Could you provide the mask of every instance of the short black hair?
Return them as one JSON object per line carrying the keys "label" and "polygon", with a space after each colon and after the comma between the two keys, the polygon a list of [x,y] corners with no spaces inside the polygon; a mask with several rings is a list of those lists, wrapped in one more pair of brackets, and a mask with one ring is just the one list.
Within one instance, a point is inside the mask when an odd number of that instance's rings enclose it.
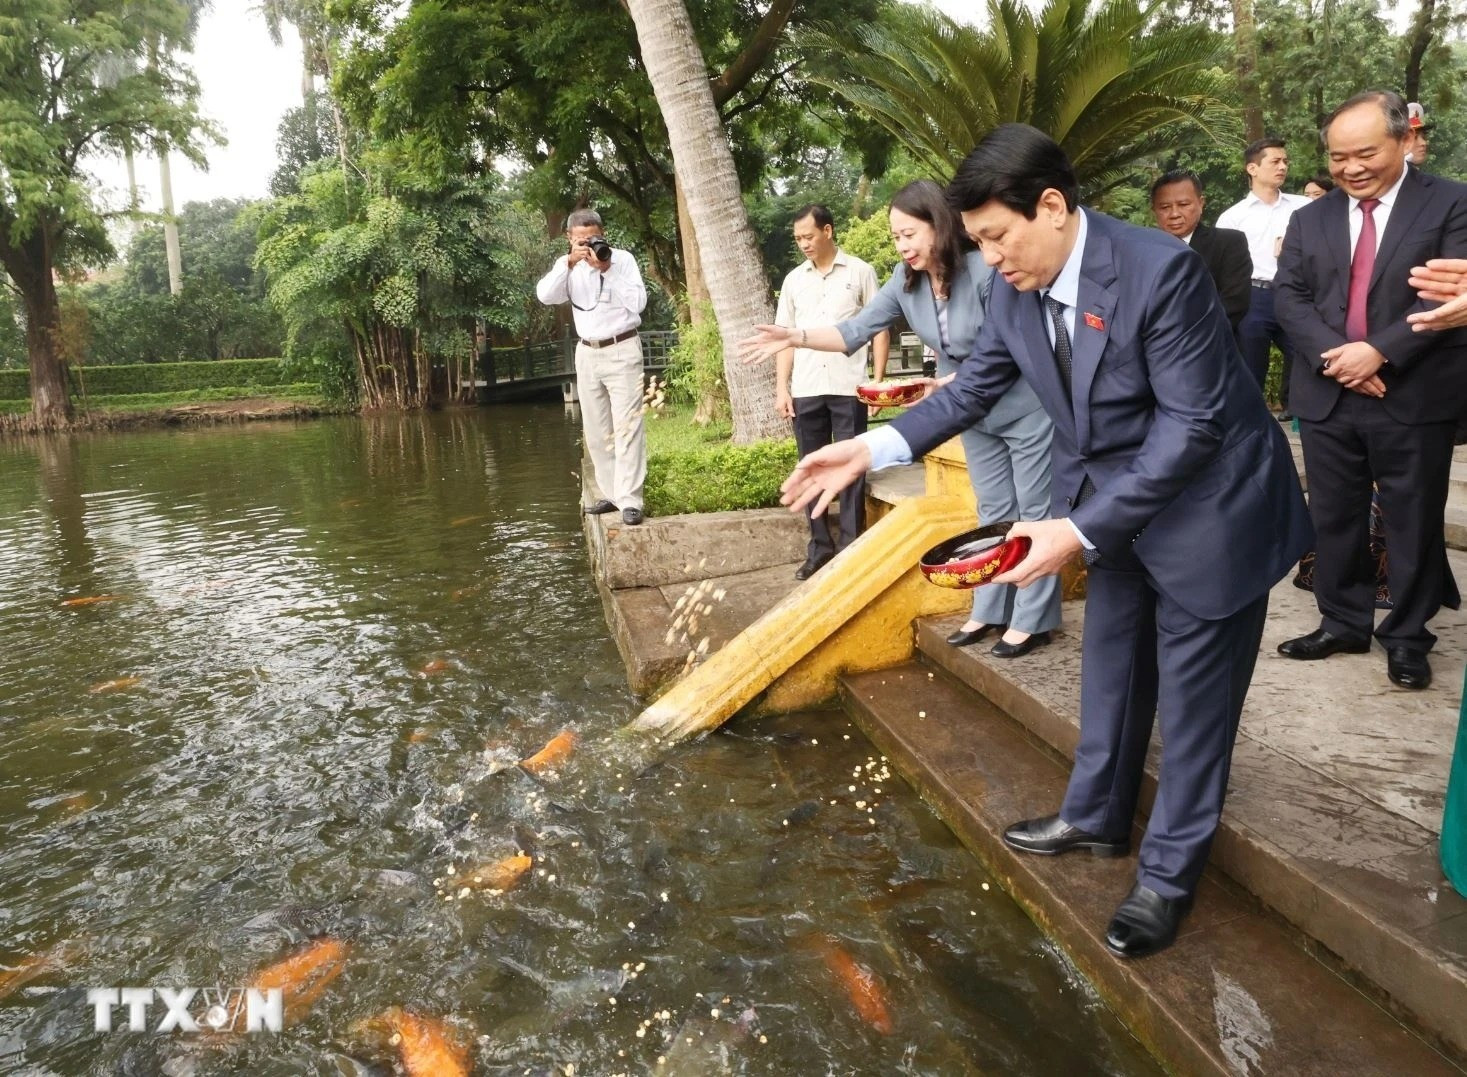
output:
{"label": "short black hair", "polygon": [[1190,169],[1173,169],[1164,173],[1153,182],[1150,188],[1150,200],[1154,202],[1158,192],[1162,187],[1172,184],[1186,181],[1191,183],[1197,196],[1201,198],[1204,194],[1203,184],[1197,173]]}
{"label": "short black hair", "polygon": [[1326,172],[1318,172],[1305,181],[1305,186],[1312,183],[1318,186],[1327,192],[1335,189],[1336,184],[1331,176]]}
{"label": "short black hair", "polygon": [[1008,123],[994,128],[962,162],[947,189],[949,204],[959,212],[975,209],[993,199],[1033,220],[1037,214],[1037,204],[1044,191],[1051,188],[1061,191],[1070,212],[1078,207],[1078,183],[1071,163],[1059,144],[1040,130],[1026,124]]}
{"label": "short black hair", "polygon": [[797,210],[791,220],[791,225],[807,217],[813,217],[817,228],[831,227],[833,235],[834,219],[830,209],[823,204],[809,203]]}
{"label": "short black hair", "polygon": [[1243,154],[1245,166],[1251,164],[1258,163],[1266,150],[1271,149],[1286,149],[1286,144],[1284,139],[1274,136],[1270,136],[1255,140],[1247,144]]}

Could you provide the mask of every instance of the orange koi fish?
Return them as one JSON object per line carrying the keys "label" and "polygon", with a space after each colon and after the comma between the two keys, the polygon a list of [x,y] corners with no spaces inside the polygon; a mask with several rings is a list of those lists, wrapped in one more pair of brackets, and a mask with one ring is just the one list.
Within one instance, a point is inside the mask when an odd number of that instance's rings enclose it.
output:
{"label": "orange koi fish", "polygon": [[886,990],[880,978],[872,971],[859,963],[833,939],[821,936],[820,951],[827,966],[841,984],[856,1011],[867,1025],[883,1035],[892,1034],[894,1027],[887,1001]]}
{"label": "orange koi fish", "polygon": [[76,940],[64,940],[43,951],[23,958],[14,968],[0,972],[0,1000],[4,1000],[27,984],[52,972],[62,970],[74,961],[83,948]]}
{"label": "orange koi fish", "polygon": [[61,607],[81,607],[118,600],[123,596],[110,594],[71,598],[61,601]]}
{"label": "orange koi fish", "polygon": [[487,518],[487,514],[477,514],[459,517],[454,519],[449,522],[449,526],[454,528]]}
{"label": "orange koi fish", "polygon": [[418,669],[419,674],[423,676],[432,676],[449,670],[453,667],[447,660],[439,658],[428,661]]}
{"label": "orange koi fish", "polygon": [[444,1023],[435,1019],[423,1017],[397,1007],[393,1007],[367,1022],[368,1026],[390,1031],[390,1043],[397,1047],[402,1067],[409,1077],[467,1077],[469,1071],[468,1049],[455,1040]]}
{"label": "orange koi fish", "polygon": [[578,738],[574,731],[564,730],[553,738],[538,752],[520,762],[520,767],[533,775],[537,775],[546,770],[555,768],[566,760],[574,750]]}
{"label": "orange koi fish", "polygon": [[515,886],[534,864],[532,858],[522,853],[517,853],[494,862],[463,870],[451,878],[452,885],[457,888],[467,887],[478,890],[505,891]]}
{"label": "orange koi fish", "polygon": [[[260,970],[248,985],[262,992],[277,988],[282,991],[284,1014],[287,1022],[294,1022],[302,1018],[343,970],[351,949],[349,942],[327,936],[313,940],[305,946]],[[244,1031],[244,1014],[237,1012],[227,1030]]]}
{"label": "orange koi fish", "polygon": [[137,676],[127,676],[108,680],[95,684],[89,688],[89,694],[98,694],[123,690],[134,686],[141,682],[141,678]]}

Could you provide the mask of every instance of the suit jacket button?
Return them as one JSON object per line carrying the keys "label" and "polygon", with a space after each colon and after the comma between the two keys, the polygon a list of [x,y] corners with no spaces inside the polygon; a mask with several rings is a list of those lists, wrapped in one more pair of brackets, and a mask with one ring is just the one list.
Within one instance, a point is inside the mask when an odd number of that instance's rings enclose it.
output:
{"label": "suit jacket button", "polygon": [[1074,502],[1072,497],[1066,497],[1066,502],[1068,507],[1073,507]]}

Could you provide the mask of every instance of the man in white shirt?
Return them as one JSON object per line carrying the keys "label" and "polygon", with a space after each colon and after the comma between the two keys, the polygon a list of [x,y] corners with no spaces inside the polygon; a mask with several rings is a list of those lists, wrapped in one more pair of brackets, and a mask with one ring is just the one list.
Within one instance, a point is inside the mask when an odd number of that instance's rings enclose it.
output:
{"label": "man in white shirt", "polygon": [[[798,451],[802,457],[827,444],[856,436],[867,429],[867,410],[855,395],[856,386],[866,380],[868,354],[875,354],[875,381],[883,378],[889,352],[889,332],[883,331],[868,345],[849,354],[788,347],[776,355],[776,405],[780,415],[792,419]],[[832,214],[824,205],[810,204],[798,210],[792,226],[794,240],[807,260],[786,275],[780,294],[775,324],[785,327],[809,329],[834,325],[855,316],[878,292],[877,276],[870,265],[840,249],[834,238]],[[811,534],[805,562],[795,572],[796,579],[805,580],[859,536],[864,518],[864,479],[841,492],[839,534],[832,537],[825,513],[808,515]]]}
{"label": "man in white shirt", "polygon": [[630,252],[607,245],[600,216],[594,210],[583,209],[572,212],[567,220],[568,255],[558,259],[537,285],[537,296],[546,306],[570,302],[579,341],[576,350],[576,373],[584,436],[601,498],[584,510],[591,515],[621,510],[626,525],[639,525],[643,519],[643,488],[646,472],[646,451],[643,424],[643,359],[638,329],[648,296],[637,264]]}
{"label": "man in white shirt", "polygon": [[1283,356],[1280,421],[1292,420],[1289,404],[1290,373],[1294,362],[1294,350],[1275,316],[1273,286],[1278,254],[1288,222],[1294,211],[1310,202],[1306,196],[1285,193],[1281,190],[1288,175],[1289,162],[1283,139],[1265,138],[1250,143],[1244,150],[1245,170],[1250,180],[1250,194],[1218,216],[1216,227],[1240,230],[1247,237],[1252,267],[1249,311],[1238,328],[1239,346],[1246,364],[1262,389],[1267,374],[1271,344],[1277,344]]}

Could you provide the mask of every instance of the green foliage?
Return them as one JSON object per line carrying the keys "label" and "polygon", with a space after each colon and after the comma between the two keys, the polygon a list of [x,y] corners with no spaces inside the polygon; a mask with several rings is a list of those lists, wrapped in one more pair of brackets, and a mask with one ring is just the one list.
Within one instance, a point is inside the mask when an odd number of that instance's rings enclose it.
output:
{"label": "green foliage", "polygon": [[[89,397],[176,392],[220,388],[249,389],[268,389],[297,381],[279,358],[254,359],[138,364],[134,365],[85,367],[80,373]],[[23,370],[0,370],[0,399],[25,399],[28,395],[28,371]]]}
{"label": "green foliage", "polygon": [[320,375],[326,385],[355,388],[358,368],[375,381],[372,390],[399,395],[401,404],[418,404],[405,384],[420,353],[430,361],[465,367],[472,361],[472,322],[487,309],[509,308],[521,302],[520,281],[509,285],[496,270],[491,246],[484,234],[484,222],[492,217],[499,197],[497,176],[436,179],[398,168],[400,147],[382,145],[367,153],[373,183],[365,190],[350,187],[341,171],[323,162],[302,177],[300,194],[274,200],[261,217],[257,263],[267,274],[269,298],[285,322],[287,359]]}
{"label": "green foliage", "polygon": [[992,128],[1004,122],[1027,122],[1051,134],[1069,154],[1088,198],[1129,179],[1135,165],[1194,141],[1235,143],[1241,131],[1228,78],[1216,65],[1217,33],[1201,23],[1148,27],[1148,12],[1134,0],[1050,0],[1036,13],[1019,0],[989,0],[988,29],[962,24],[931,8],[896,4],[874,23],[856,22],[805,36],[803,49],[816,66],[815,78],[886,129],[936,176],[948,176],[965,154]]}
{"label": "green foliage", "polygon": [[0,281],[0,370],[8,368],[25,366],[27,360],[24,328],[20,321],[20,309],[10,288],[6,287]]}
{"label": "green foliage", "polygon": [[299,193],[301,176],[309,164],[338,157],[339,144],[327,94],[317,92],[308,104],[285,111],[277,129],[276,156],[279,164],[270,181],[270,194],[280,197]]}
{"label": "green foliage", "polygon": [[650,454],[644,493],[648,512],[655,516],[771,507],[779,504],[779,488],[799,460],[793,438],[735,446],[728,444]]}
{"label": "green foliage", "polygon": [[[197,114],[198,87],[191,73],[173,60],[173,46],[186,46],[191,31],[188,7],[174,0],[130,0],[129,4],[57,3],[46,0],[13,0],[0,10],[0,234],[0,264],[49,331],[56,325],[57,311],[51,287],[54,274],[99,264],[112,254],[101,211],[86,177],[84,159],[88,152],[117,153],[128,147],[164,145],[203,165],[199,141],[214,132]],[[50,381],[59,367],[43,333],[47,349],[36,356]]]}
{"label": "green foliage", "polygon": [[709,401],[715,402],[713,418],[727,418],[729,401],[724,369],[724,350],[716,319],[710,303],[703,303],[698,323],[679,326],[678,344],[671,350],[665,374],[669,399],[675,403],[699,405]]}
{"label": "green foliage", "polygon": [[854,219],[836,234],[841,248],[870,264],[876,272],[879,282],[886,283],[899,260],[893,241],[888,212],[884,208],[864,220]]}

